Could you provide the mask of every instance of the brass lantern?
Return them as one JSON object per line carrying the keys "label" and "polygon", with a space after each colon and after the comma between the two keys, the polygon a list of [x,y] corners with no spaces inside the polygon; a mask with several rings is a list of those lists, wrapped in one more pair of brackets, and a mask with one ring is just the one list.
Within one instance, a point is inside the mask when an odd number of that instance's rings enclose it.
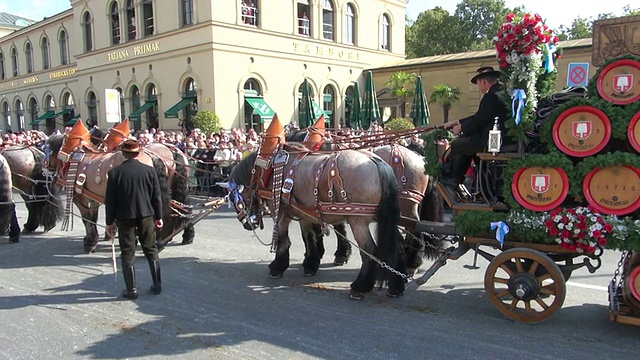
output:
{"label": "brass lantern", "polygon": [[488,148],[488,152],[492,153],[494,156],[499,153],[501,148],[502,142],[501,132],[499,128],[498,122],[499,118],[495,117],[493,129],[489,131],[488,144],[487,143]]}

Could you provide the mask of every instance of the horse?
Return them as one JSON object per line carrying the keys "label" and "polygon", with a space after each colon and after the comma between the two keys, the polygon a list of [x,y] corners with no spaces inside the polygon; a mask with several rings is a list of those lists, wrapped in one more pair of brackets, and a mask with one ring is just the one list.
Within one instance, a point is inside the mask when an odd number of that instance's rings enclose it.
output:
{"label": "horse", "polygon": [[12,175],[10,167],[4,156],[0,155],[0,229],[4,230],[9,228],[9,243],[18,243],[20,233],[13,196],[13,192]]}
{"label": "horse", "polygon": [[[400,274],[406,273],[401,237],[397,227],[400,214],[397,185],[392,168],[375,154],[349,150],[333,153],[311,153],[302,149],[294,149],[285,145],[283,149],[275,153],[272,162],[277,163],[289,153],[296,156],[295,160],[282,163],[268,176],[271,171],[261,167],[261,160],[255,152],[247,156],[234,167],[229,176],[229,182],[218,184],[230,190],[229,197],[235,208],[238,218],[246,230],[252,230],[262,225],[261,210],[261,198],[267,199],[274,222],[275,259],[269,264],[269,277],[280,278],[289,266],[289,251],[291,244],[288,232],[290,223],[293,219],[316,224],[348,224],[361,251],[362,265],[358,276],[350,286],[350,298],[359,300],[374,287],[376,280],[387,281],[388,285],[387,295],[394,297],[403,295],[405,286],[404,279]],[[378,218],[377,243],[373,238],[368,225]],[[382,270],[371,256],[397,271]],[[271,193],[278,193],[283,184],[280,199],[271,197]],[[275,182],[282,178],[287,176],[282,185]],[[315,240],[306,246],[315,248]]]}
{"label": "horse", "polygon": [[[100,152],[84,144],[81,151],[74,151],[68,157],[78,156],[74,170],[75,174],[69,174],[72,162],[64,162],[59,159],[59,154],[67,135],[51,135],[46,144],[50,155],[48,159],[48,169],[54,173],[58,182],[66,188],[67,202],[71,198],[80,212],[86,232],[83,242],[85,252],[91,253],[96,250],[99,237],[96,224],[97,223],[99,206],[103,203],[106,190],[106,183],[105,179],[109,170],[122,163],[125,159],[120,152]],[[165,247],[180,226],[185,226],[182,238],[182,244],[191,244],[195,236],[193,225],[188,223],[183,216],[189,209],[172,207],[175,202],[186,204],[190,198],[188,185],[187,168],[187,158],[179,151],[174,151],[170,148],[161,144],[149,144],[139,156],[138,160],[156,169],[161,187],[163,210],[164,227],[157,233],[159,249]],[[72,208],[69,202],[65,211],[68,217]],[[174,216],[174,209],[181,214]]]}
{"label": "horse", "polygon": [[[405,247],[408,273],[412,273],[421,266],[423,257],[430,259],[435,259],[442,249],[442,242],[437,239],[428,238],[426,244],[421,241],[419,234],[414,229],[416,221],[423,220],[443,222],[444,218],[444,202],[440,193],[434,186],[434,179],[424,173],[425,163],[423,157],[403,146],[396,144],[376,147],[370,150],[387,162],[393,169],[399,189],[400,207],[402,218],[407,219],[404,224],[408,233],[405,239]],[[305,260],[309,267],[305,269],[305,274],[309,276],[314,275],[318,270],[320,261],[324,253],[323,231],[319,225],[300,222],[301,231],[305,244],[311,244],[315,237],[316,247],[308,248],[305,254]],[[337,224],[333,227],[337,237],[337,248],[334,254],[334,265],[344,265],[348,260],[351,254],[351,244],[347,239],[346,228],[344,224]],[[303,142],[308,136],[308,130],[304,129],[288,136],[287,141],[298,141]],[[335,150],[343,144],[325,142],[319,148],[325,151]],[[314,248],[318,248],[318,253],[312,252]]]}
{"label": "horse", "polygon": [[45,158],[44,152],[34,145],[29,146],[10,146],[3,148],[0,152],[6,160],[11,170],[13,186],[19,191],[28,211],[28,217],[26,222],[23,226],[23,233],[34,233],[41,225],[45,233],[53,229],[63,216],[63,207],[58,192],[62,189],[50,180],[52,179],[46,175],[42,165]]}

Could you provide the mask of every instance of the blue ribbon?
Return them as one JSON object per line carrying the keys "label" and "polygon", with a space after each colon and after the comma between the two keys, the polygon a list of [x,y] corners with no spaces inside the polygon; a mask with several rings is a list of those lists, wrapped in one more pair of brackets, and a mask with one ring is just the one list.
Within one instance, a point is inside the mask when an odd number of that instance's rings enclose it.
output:
{"label": "blue ribbon", "polygon": [[554,45],[550,45],[545,43],[545,69],[547,73],[549,73],[553,72],[554,68],[553,58],[552,54],[556,52],[556,46]]}
{"label": "blue ribbon", "polygon": [[230,194],[234,196],[234,203],[237,204],[242,201],[243,201],[243,198],[235,181],[231,181],[229,182]]}
{"label": "blue ribbon", "polygon": [[505,236],[510,232],[510,228],[509,227],[506,223],[502,221],[497,221],[499,222],[492,222],[490,223],[491,227],[491,230],[496,230],[496,238],[499,242],[501,246],[502,247],[504,243]]}
{"label": "blue ribbon", "polygon": [[526,98],[526,92],[522,89],[514,89],[512,96],[512,114],[515,118],[515,123],[518,124],[521,122],[522,116],[522,112],[524,109]]}

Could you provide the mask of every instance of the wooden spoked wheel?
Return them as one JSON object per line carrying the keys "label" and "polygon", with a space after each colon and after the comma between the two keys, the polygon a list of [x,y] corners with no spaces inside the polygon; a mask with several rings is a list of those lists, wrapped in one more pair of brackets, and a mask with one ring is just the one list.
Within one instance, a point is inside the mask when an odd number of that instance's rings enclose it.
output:
{"label": "wooden spoked wheel", "polygon": [[564,277],[558,265],[542,252],[533,249],[523,248],[514,248],[503,252],[494,258],[490,263],[485,274],[485,289],[490,300],[502,313],[512,320],[528,323],[536,323],[546,320],[562,307],[566,293],[566,286]]}

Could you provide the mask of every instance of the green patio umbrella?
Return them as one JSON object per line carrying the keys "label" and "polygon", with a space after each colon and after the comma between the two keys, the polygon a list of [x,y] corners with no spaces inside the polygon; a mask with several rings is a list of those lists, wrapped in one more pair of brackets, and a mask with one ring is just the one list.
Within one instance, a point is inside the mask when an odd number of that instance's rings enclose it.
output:
{"label": "green patio umbrella", "polygon": [[310,127],[311,125],[315,123],[315,118],[313,104],[311,96],[311,90],[307,78],[305,78],[302,87],[302,94],[301,101],[299,109],[299,127],[302,129]]}
{"label": "green patio umbrella", "polygon": [[416,82],[415,93],[410,114],[410,118],[412,119],[415,126],[418,127],[425,126],[429,124],[429,118],[430,114],[426,97],[423,87],[422,78],[421,76],[418,76]]}
{"label": "green patio umbrella", "polygon": [[379,108],[378,102],[373,80],[373,75],[371,71],[368,71],[367,76],[365,89],[363,95],[361,118],[362,129],[368,129],[373,121],[379,123],[381,118]]}
{"label": "green patio umbrella", "polygon": [[349,123],[350,127],[354,129],[362,129],[361,116],[362,107],[361,104],[361,98],[359,86],[358,81],[354,82],[354,87],[352,105],[350,114]]}

